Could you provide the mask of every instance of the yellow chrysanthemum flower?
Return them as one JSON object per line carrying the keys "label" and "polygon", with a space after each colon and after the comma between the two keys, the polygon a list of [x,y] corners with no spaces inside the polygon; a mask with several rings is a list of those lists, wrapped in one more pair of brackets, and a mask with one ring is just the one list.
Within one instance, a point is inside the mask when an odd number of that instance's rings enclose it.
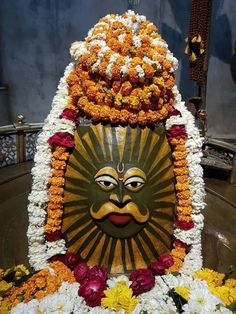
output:
{"label": "yellow chrysanthemum flower", "polygon": [[133,297],[133,291],[128,286],[126,282],[118,282],[118,285],[108,290],[103,291],[105,292],[106,297],[101,300],[101,306],[104,308],[109,308],[113,309],[117,312],[123,309],[124,310],[128,313],[132,312],[135,308],[139,301],[134,295]]}
{"label": "yellow chrysanthemum flower", "polygon": [[210,286],[217,287],[222,285],[225,274],[221,273],[219,273],[210,269],[204,268],[195,273],[194,276],[195,279],[201,279],[206,281],[209,287]]}
{"label": "yellow chrysanthemum flower", "polygon": [[175,290],[176,293],[178,294],[187,301],[189,300],[189,288],[183,287],[176,287]]}
{"label": "yellow chrysanthemum flower", "polygon": [[212,287],[209,287],[210,292],[219,298],[224,302],[224,304],[228,306],[229,305],[235,302],[236,302],[236,288],[231,288],[224,286],[219,287],[215,287],[211,286]]}

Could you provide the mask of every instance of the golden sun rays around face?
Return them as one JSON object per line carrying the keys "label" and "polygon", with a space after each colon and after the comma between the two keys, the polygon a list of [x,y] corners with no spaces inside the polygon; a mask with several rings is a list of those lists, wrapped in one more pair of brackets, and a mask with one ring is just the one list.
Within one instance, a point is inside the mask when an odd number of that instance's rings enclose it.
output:
{"label": "golden sun rays around face", "polygon": [[75,148],[70,157],[66,172],[64,197],[65,201],[63,222],[62,229],[69,251],[79,254],[84,261],[91,265],[105,265],[110,273],[126,273],[140,267],[145,267],[161,254],[170,250],[173,236],[173,224],[176,199],[174,189],[175,178],[173,172],[173,163],[171,157],[171,152],[163,127],[157,127],[153,130],[148,128],[115,127],[100,124],[89,126],[80,126],[75,133]]}

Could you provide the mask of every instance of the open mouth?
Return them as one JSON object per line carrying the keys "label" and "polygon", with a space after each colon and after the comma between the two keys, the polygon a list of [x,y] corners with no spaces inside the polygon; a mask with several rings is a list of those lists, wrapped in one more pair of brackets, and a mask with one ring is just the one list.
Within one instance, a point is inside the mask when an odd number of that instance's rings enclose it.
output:
{"label": "open mouth", "polygon": [[120,214],[116,213],[112,213],[108,215],[108,220],[112,223],[118,226],[124,226],[129,223],[132,219],[132,216],[128,214]]}

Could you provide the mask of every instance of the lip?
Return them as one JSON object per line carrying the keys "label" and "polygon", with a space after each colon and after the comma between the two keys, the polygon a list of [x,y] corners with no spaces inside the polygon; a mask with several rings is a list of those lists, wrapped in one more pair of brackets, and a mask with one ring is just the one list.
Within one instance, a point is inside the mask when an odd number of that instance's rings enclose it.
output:
{"label": "lip", "polygon": [[122,214],[112,213],[108,216],[108,220],[115,225],[120,226],[124,226],[129,223],[132,219],[131,215],[127,214]]}

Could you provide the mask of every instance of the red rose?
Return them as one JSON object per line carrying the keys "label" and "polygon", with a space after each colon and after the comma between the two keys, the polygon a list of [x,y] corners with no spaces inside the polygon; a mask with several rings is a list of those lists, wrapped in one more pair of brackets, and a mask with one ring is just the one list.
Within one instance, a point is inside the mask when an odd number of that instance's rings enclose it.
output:
{"label": "red rose", "polygon": [[187,221],[176,220],[175,223],[176,227],[177,227],[183,230],[189,230],[193,228],[194,227],[194,223],[193,221],[185,222]]}
{"label": "red rose", "polygon": [[90,279],[95,278],[99,278],[105,282],[107,279],[107,272],[105,268],[106,267],[103,267],[95,266],[91,268],[88,272],[87,277]]}
{"label": "red rose", "polygon": [[175,116],[182,116],[180,112],[176,109],[175,108],[171,108],[168,113],[168,117]]}
{"label": "red rose", "polygon": [[68,253],[63,254],[60,258],[61,261],[68,267],[73,270],[78,263],[78,261],[79,257],[75,254],[70,252],[66,252]]}
{"label": "red rose", "polygon": [[75,110],[71,109],[64,109],[62,113],[59,117],[61,120],[62,118],[70,120],[75,122],[77,118],[77,112]]}
{"label": "red rose", "polygon": [[185,139],[187,138],[187,134],[185,128],[185,126],[183,125],[174,125],[168,129],[167,132],[167,136],[170,142],[173,138],[181,139]]}
{"label": "red rose", "polygon": [[180,247],[186,249],[188,249],[189,245],[188,247],[188,244],[185,243],[178,239],[175,239],[174,243],[173,244],[173,245],[175,248]]}
{"label": "red rose", "polygon": [[149,269],[137,269],[137,270],[133,272],[130,276],[130,281],[131,279],[132,283],[130,286],[130,287],[133,291],[134,295],[138,295],[144,292],[151,290],[155,283],[155,280],[151,270]]}
{"label": "red rose", "polygon": [[52,146],[62,146],[67,148],[71,148],[74,147],[74,141],[72,135],[67,132],[58,132],[49,138],[48,143]]}
{"label": "red rose", "polygon": [[59,229],[58,231],[52,232],[45,232],[45,238],[48,242],[52,242],[60,239],[61,237],[61,232]]}
{"label": "red rose", "polygon": [[92,306],[90,307],[100,306],[101,304],[101,300],[104,296],[105,298],[104,290],[106,289],[106,285],[104,281],[101,279],[97,277],[98,278],[90,279],[86,280],[79,288],[78,293],[78,295],[84,298],[87,305]]}
{"label": "red rose", "polygon": [[160,276],[164,275],[166,271],[166,267],[163,263],[158,260],[153,262],[149,265],[148,269],[149,268],[151,270],[153,275],[156,276]]}
{"label": "red rose", "polygon": [[77,265],[74,269],[74,276],[76,280],[80,283],[82,283],[85,279],[86,278],[89,271],[89,268],[87,264],[85,263],[81,263]]}
{"label": "red rose", "polygon": [[165,268],[169,268],[170,267],[174,264],[174,260],[173,260],[172,256],[171,256],[167,254],[163,254],[161,255],[160,255],[158,259],[165,267]]}

